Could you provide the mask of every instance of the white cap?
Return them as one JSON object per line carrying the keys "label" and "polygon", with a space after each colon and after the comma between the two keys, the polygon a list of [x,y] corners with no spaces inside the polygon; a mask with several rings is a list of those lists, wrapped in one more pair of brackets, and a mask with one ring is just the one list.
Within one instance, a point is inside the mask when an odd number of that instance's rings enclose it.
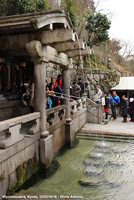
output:
{"label": "white cap", "polygon": [[130,102],[133,102],[134,100],[133,98],[130,98]]}

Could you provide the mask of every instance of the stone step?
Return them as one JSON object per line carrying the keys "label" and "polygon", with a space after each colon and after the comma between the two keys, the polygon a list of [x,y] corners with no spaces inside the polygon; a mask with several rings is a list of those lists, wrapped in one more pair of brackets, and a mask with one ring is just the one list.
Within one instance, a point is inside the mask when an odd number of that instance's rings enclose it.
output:
{"label": "stone step", "polygon": [[[124,141],[129,143],[130,138],[126,139],[128,138],[122,139],[118,139],[117,141],[117,137],[113,138],[109,137],[110,138],[107,137],[106,139],[105,137],[105,141],[118,142],[123,142]],[[99,138],[95,136],[93,137],[89,136],[91,137],[87,136],[88,137],[84,136],[77,136],[78,139],[89,140],[95,140],[100,141],[104,140],[104,138]],[[131,143],[134,143],[134,141],[132,142],[131,140]],[[134,139],[133,138],[133,140],[134,140]]]}
{"label": "stone step", "polygon": [[128,140],[134,140],[134,136],[129,136],[125,135],[127,136],[123,135],[124,136],[110,134],[110,133],[107,135],[106,135],[102,133],[89,133],[80,132],[78,133],[77,134],[78,139],[79,138],[83,137],[81,138],[91,138],[89,137],[93,138],[91,137],[98,139],[102,139],[106,138],[104,139],[108,138],[115,139],[119,141],[119,139]]}

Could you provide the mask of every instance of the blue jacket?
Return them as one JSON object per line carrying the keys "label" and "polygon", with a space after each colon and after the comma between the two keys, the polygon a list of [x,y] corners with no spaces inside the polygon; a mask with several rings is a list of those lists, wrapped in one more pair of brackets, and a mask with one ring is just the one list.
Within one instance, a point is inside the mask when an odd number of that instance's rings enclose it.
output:
{"label": "blue jacket", "polygon": [[120,99],[118,95],[117,95],[114,99],[112,95],[110,99],[110,103],[112,106],[116,106],[120,103]]}

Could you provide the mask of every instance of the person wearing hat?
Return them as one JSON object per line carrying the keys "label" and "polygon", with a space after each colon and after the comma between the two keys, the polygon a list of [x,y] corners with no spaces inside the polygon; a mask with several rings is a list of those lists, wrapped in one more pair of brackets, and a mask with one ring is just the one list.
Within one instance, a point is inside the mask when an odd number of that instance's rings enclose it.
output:
{"label": "person wearing hat", "polygon": [[134,122],[134,98],[130,98],[129,103],[129,109],[130,119],[131,117],[130,121],[133,122]]}

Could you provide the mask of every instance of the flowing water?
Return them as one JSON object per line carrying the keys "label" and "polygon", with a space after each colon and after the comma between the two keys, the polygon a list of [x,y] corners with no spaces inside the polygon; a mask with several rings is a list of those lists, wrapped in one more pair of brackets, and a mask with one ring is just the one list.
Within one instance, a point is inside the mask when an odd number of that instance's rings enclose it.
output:
{"label": "flowing water", "polygon": [[59,195],[67,195],[66,199],[70,198],[67,196],[75,195],[74,199],[81,199],[82,196],[84,200],[130,200],[134,199],[134,145],[131,141],[123,142],[97,141],[93,140],[80,140],[78,145],[74,149],[66,150],[63,155],[56,158],[59,164],[58,169],[49,177],[45,179],[41,178],[38,182],[23,193],[27,195],[30,191],[32,195],[36,194],[41,195],[39,194],[56,195],[56,199],[59,199]]}

